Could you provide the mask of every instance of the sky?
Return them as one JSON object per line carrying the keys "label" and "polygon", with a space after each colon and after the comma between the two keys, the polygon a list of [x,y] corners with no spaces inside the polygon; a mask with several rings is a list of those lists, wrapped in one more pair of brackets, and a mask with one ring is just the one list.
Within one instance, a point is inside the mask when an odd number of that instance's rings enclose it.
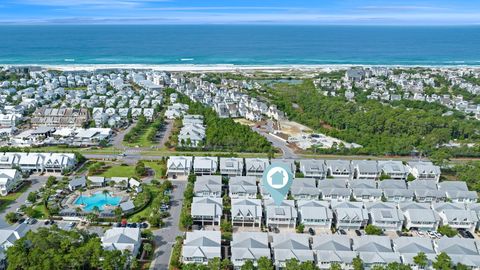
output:
{"label": "sky", "polygon": [[480,1],[476,0],[367,0],[0,0],[0,24],[273,24],[342,25],[480,25]]}

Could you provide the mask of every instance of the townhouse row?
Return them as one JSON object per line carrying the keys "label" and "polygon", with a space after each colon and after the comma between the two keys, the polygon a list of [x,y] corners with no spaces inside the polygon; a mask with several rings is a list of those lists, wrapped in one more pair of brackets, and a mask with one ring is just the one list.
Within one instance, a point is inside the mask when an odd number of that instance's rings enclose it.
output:
{"label": "townhouse row", "polygon": [[[231,244],[231,254],[230,258],[236,270],[240,269],[247,260],[252,261],[256,266],[260,257],[265,257],[274,262],[275,270],[284,269],[287,260],[295,259],[301,262],[312,261],[321,269],[329,269],[333,263],[339,263],[342,269],[353,269],[353,260],[357,257],[362,259],[365,269],[371,269],[376,265],[384,266],[393,262],[409,265],[414,269],[433,269],[432,264],[438,254],[444,252],[448,254],[455,265],[460,263],[471,269],[480,269],[480,242],[472,239],[458,238],[443,238],[436,240],[418,237],[401,237],[394,239],[384,236],[370,236],[366,235],[352,238],[344,235],[325,235],[311,236],[303,234],[288,233],[284,234],[271,234],[260,232],[239,232],[233,234],[233,240]],[[182,262],[187,263],[207,264],[210,259],[221,257],[221,233],[217,231],[194,231],[187,232],[182,251]],[[426,268],[419,268],[414,259],[420,251],[425,254],[428,262]]]}
{"label": "townhouse row", "polygon": [[439,181],[441,173],[440,168],[427,161],[411,161],[405,164],[403,162],[390,160],[386,161],[364,160],[314,160],[272,159],[272,160],[260,158],[225,158],[198,156],[199,157],[173,156],[169,158],[167,166],[167,173],[169,177],[176,177],[188,175],[192,172],[198,175],[205,175],[214,174],[218,171],[225,176],[240,176],[244,175],[261,177],[265,169],[272,163],[281,163],[289,167],[294,174],[297,172],[308,178],[322,179],[331,178],[378,180],[381,178],[386,178],[398,180],[406,180],[410,174],[416,179],[423,180],[430,180]]}
{"label": "townhouse row", "polygon": [[[408,185],[415,189],[408,189],[405,181],[387,180],[376,182],[372,180],[356,180],[334,179],[318,180],[311,178],[294,178],[290,191],[281,205],[277,206],[262,186],[257,186],[257,178],[250,176],[237,176],[229,178],[228,195],[231,199],[231,219],[234,226],[260,228],[264,224],[270,228],[294,228],[299,224],[309,227],[329,230],[332,226],[338,229],[361,229],[370,223],[384,230],[401,231],[403,226],[408,229],[435,230],[441,225],[449,225],[454,228],[474,231],[479,225],[480,204],[476,203],[477,195],[475,191],[469,191],[465,183],[458,181],[437,182],[432,180],[415,180]],[[225,189],[220,175],[197,176],[194,186],[194,195],[191,212],[194,222],[203,225],[219,225],[223,212],[222,193]],[[415,192],[423,194],[424,190],[417,186],[432,188],[433,193],[440,193],[444,195],[427,200],[423,197],[415,197]],[[409,193],[408,198],[401,193]],[[371,185],[367,189],[366,184]],[[368,190],[369,195],[365,196]]]}

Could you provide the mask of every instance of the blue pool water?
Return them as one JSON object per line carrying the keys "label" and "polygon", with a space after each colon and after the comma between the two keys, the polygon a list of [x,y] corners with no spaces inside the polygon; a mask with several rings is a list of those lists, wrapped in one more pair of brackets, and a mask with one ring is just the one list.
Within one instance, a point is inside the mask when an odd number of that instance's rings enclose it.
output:
{"label": "blue pool water", "polygon": [[109,195],[106,196],[100,192],[94,194],[90,196],[81,195],[75,202],[76,205],[80,205],[84,204],[85,206],[83,207],[84,211],[92,211],[95,206],[97,206],[101,211],[103,210],[105,205],[117,206],[120,204],[121,198],[122,197],[116,197]]}

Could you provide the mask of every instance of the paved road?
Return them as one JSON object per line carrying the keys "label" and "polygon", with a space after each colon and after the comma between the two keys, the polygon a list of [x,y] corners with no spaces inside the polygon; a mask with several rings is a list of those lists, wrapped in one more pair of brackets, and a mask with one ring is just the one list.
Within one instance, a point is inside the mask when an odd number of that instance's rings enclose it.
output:
{"label": "paved road", "polygon": [[164,147],[166,142],[167,142],[172,132],[174,120],[167,120],[165,121],[166,125],[164,125],[160,131],[161,140],[160,141],[158,147]]}
{"label": "paved road", "polygon": [[151,264],[150,269],[160,270],[164,270],[168,269],[170,255],[172,250],[172,246],[175,242],[175,238],[183,234],[179,229],[178,224],[183,201],[183,195],[186,185],[187,181],[172,181],[176,187],[173,192],[172,205],[170,212],[171,216],[165,220],[166,226],[159,230],[154,231],[154,240],[157,248],[155,251],[155,260]]}
{"label": "paved road", "polygon": [[11,204],[1,213],[0,214],[0,228],[5,228],[10,226],[5,220],[5,215],[10,212],[14,212],[18,208],[26,202],[29,193],[33,191],[38,191],[42,185],[46,183],[48,177],[44,176],[32,176],[28,179],[31,181],[31,184],[27,190],[19,196],[19,197],[15,202]]}
{"label": "paved road", "polygon": [[282,157],[286,159],[293,159],[298,158],[298,155],[294,153],[294,151],[289,147],[288,146],[286,142],[266,132],[265,131],[255,127],[252,128],[252,129],[263,136],[269,141],[271,142],[274,147],[279,148],[282,152]]}

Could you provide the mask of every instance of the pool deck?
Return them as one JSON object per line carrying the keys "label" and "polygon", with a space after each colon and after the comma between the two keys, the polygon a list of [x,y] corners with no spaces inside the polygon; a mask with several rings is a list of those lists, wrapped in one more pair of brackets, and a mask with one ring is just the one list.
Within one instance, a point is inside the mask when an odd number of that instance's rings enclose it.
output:
{"label": "pool deck", "polygon": [[[121,190],[117,188],[113,188],[109,187],[100,187],[102,188],[97,188],[80,192],[78,189],[69,195],[67,197],[62,203],[62,209],[68,208],[73,209],[80,207],[83,211],[83,206],[80,204],[76,204],[77,199],[81,196],[92,196],[95,194],[102,193],[103,190],[107,190],[110,192],[109,196],[116,197],[121,197],[121,198],[117,205],[113,206],[105,204],[102,211],[109,210],[113,210],[119,205],[124,202],[128,201],[130,198],[129,194],[125,190]],[[90,210],[85,210],[85,212],[90,212]]]}

